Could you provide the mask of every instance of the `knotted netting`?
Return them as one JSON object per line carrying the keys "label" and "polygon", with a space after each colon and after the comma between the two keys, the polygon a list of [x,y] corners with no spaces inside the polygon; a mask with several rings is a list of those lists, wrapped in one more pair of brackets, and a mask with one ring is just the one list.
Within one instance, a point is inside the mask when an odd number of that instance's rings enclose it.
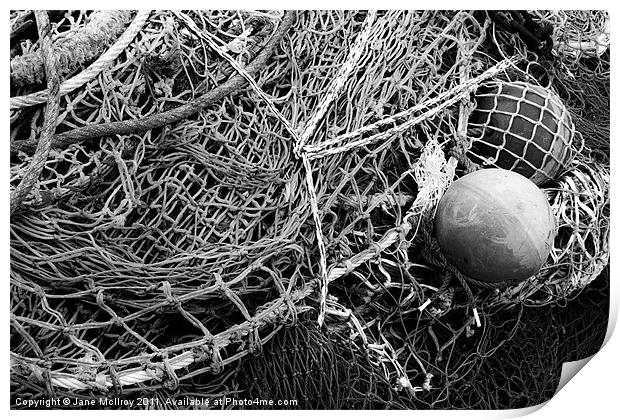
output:
{"label": "knotted netting", "polygon": [[[507,339],[487,333],[493,316],[523,305],[544,305],[572,297],[595,278],[608,262],[608,166],[593,157],[608,136],[590,123],[588,101],[600,101],[608,91],[608,50],[568,62],[559,48],[550,59],[533,55],[515,34],[500,33],[485,12],[405,11],[370,12],[352,11],[258,12],[249,11],[132,12],[125,31],[115,39],[95,36],[98,12],[67,12],[52,23],[47,42],[25,39],[13,49],[12,70],[27,51],[62,49],[66,33],[87,34],[107,52],[85,69],[67,69],[60,60],[46,59],[47,85],[11,81],[11,366],[13,395],[124,395],[222,395],[256,391],[255,383],[273,384],[272,392],[286,398],[302,389],[316,389],[303,397],[310,408],[320,397],[334,408],[390,406],[401,408],[439,406],[461,374],[485,352],[501,346]],[[467,158],[469,120],[477,87],[493,80],[524,82],[556,90],[573,117],[577,133],[565,171],[545,188],[560,228],[550,260],[536,277],[502,289],[475,287],[456,281],[432,241],[431,221],[435,205],[453,178],[476,168]],[[590,75],[595,96],[570,84],[577,71]],[[267,369],[248,364],[267,347],[274,356]],[[26,11],[11,15],[14,29],[29,19]],[[581,13],[563,16],[579,32]],[[519,324],[519,317],[500,322],[512,332]],[[66,78],[49,87],[51,76]],[[48,117],[55,104],[59,116]],[[594,68],[579,60],[595,60]],[[347,380],[351,387],[333,385]]]}
{"label": "knotted netting", "polygon": [[[476,96],[476,109],[470,117],[468,134],[472,139],[472,146],[468,152],[479,161],[495,164],[502,168],[517,172],[539,185],[554,179],[570,159],[570,149],[574,134],[574,127],[568,111],[557,96],[548,90],[524,83],[489,82],[478,88]],[[476,137],[476,130],[481,133]]]}

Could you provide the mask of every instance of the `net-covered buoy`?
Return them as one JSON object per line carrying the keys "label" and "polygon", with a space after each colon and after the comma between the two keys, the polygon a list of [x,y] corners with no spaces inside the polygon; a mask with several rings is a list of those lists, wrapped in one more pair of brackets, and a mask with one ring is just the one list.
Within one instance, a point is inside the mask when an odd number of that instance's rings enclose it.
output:
{"label": "net-covered buoy", "polygon": [[511,171],[491,168],[477,171],[464,176],[451,184],[438,204],[435,220],[435,232],[439,245],[447,260],[467,276],[485,283],[496,283],[515,280],[522,281],[537,273],[548,258],[556,233],[556,224],[553,212],[543,192],[533,183],[523,176]]}
{"label": "net-covered buoy", "polygon": [[522,82],[513,82],[491,81],[480,86],[475,94],[476,107],[468,119],[468,134],[472,140],[472,146],[468,153],[472,161],[481,164],[487,163],[496,167],[514,171],[528,178],[538,186],[555,178],[571,158],[571,146],[574,135],[574,127],[569,112],[558,96],[548,89]]}

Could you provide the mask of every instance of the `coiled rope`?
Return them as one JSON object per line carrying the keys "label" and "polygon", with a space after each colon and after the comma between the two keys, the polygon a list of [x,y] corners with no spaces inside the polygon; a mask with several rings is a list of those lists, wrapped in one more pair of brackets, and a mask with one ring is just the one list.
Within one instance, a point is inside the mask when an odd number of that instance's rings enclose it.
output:
{"label": "coiled rope", "polygon": [[[147,131],[177,122],[185,119],[226,96],[242,88],[247,81],[243,75],[236,74],[214,89],[197,98],[171,110],[147,117],[128,121],[121,121],[89,125],[68,131],[53,137],[52,148],[61,148],[93,138],[105,137],[120,134],[128,134]],[[296,14],[294,11],[287,11],[283,18],[281,23],[271,39],[250,64],[245,68],[245,72],[250,75],[261,69],[293,22]],[[11,143],[11,154],[20,151],[30,152],[37,146],[32,140],[24,140]]]}
{"label": "coiled rope", "polygon": [[[64,96],[91,81],[114,61],[126,48],[133,40],[137,34],[141,31],[149,16],[152,11],[146,10],[140,10],[137,14],[133,21],[124,33],[119,38],[116,43],[86,69],[77,75],[63,82],[60,86],[59,95]],[[49,88],[41,91],[21,96],[10,98],[10,110],[16,110],[45,103],[48,99],[49,93]]]}

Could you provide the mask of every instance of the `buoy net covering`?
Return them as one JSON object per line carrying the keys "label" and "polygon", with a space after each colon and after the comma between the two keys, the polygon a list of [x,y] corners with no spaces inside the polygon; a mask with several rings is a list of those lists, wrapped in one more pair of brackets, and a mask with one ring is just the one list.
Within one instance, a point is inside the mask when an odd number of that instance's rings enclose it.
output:
{"label": "buoy net covering", "polygon": [[522,82],[507,82],[497,81],[484,83],[478,90],[475,98],[477,106],[470,117],[468,135],[471,136],[472,146],[469,153],[474,160],[517,172],[529,178],[538,185],[554,179],[571,158],[571,146],[574,135],[574,126],[568,110],[557,95],[548,89]]}

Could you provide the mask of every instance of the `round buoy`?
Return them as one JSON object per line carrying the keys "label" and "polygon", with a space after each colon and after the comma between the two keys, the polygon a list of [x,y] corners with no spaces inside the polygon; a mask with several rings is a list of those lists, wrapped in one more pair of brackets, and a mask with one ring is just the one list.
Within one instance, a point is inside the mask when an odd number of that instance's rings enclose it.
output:
{"label": "round buoy", "polygon": [[485,283],[496,283],[514,280],[522,281],[537,273],[548,258],[556,232],[556,224],[553,212],[543,192],[533,183],[523,176],[511,171],[500,169],[484,169],[466,175],[452,183],[439,202],[435,218],[435,231],[438,242],[447,260],[467,276]]}
{"label": "round buoy", "polygon": [[574,135],[574,127],[569,112],[558,96],[551,91],[542,87],[526,83],[493,81],[483,84],[475,94],[476,107],[468,119],[468,134],[473,142],[468,156],[476,163],[492,165],[499,168],[511,170],[526,177],[539,186],[546,182],[555,178],[571,158],[571,146]]}

